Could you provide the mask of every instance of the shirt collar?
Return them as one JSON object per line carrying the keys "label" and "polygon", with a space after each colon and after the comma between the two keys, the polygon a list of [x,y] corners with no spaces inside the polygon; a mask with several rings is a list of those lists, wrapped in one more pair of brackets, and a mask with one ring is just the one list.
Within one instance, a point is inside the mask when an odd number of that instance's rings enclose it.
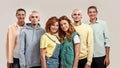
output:
{"label": "shirt collar", "polygon": [[[97,18],[96,22],[94,24],[99,23],[101,21]],[[90,26],[92,24],[94,23],[92,23],[89,21]]]}
{"label": "shirt collar", "polygon": [[[16,28],[20,27],[17,23],[13,24],[16,26],[14,27],[18,27]],[[23,27],[27,26],[25,25],[25,23]]]}

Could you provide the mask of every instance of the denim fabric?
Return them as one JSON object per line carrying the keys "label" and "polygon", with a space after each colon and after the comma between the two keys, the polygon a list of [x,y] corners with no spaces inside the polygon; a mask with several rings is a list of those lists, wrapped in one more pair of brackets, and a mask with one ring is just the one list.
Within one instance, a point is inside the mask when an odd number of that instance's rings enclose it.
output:
{"label": "denim fabric", "polygon": [[14,60],[13,65],[12,63],[12,68],[20,68],[19,59],[17,58],[12,59]]}
{"label": "denim fabric", "polygon": [[60,48],[60,44],[57,44],[56,42],[56,47],[54,52],[52,56],[50,57],[46,57],[47,68],[58,68],[59,64],[59,56]]}

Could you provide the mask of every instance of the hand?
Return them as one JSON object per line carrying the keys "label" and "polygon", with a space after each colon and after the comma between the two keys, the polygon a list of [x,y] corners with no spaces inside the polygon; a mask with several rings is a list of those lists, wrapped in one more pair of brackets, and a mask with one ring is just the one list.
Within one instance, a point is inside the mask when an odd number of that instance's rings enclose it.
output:
{"label": "hand", "polygon": [[84,68],[90,68],[90,65],[86,64]]}
{"label": "hand", "polygon": [[77,66],[73,66],[73,68],[77,68]]}
{"label": "hand", "polygon": [[104,60],[104,65],[108,66],[110,63],[109,57],[106,56]]}
{"label": "hand", "polygon": [[7,68],[12,68],[12,63],[8,63],[7,61]]}

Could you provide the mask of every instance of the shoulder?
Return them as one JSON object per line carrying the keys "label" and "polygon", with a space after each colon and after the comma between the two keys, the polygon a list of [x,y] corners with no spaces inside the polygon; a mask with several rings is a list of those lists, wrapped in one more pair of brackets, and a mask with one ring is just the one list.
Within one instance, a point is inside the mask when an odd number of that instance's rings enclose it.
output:
{"label": "shoulder", "polygon": [[11,29],[17,27],[17,24],[15,23],[10,25],[9,25],[8,29]]}
{"label": "shoulder", "polygon": [[76,32],[72,33],[72,38],[74,38],[77,34],[78,36],[80,35]]}
{"label": "shoulder", "polygon": [[92,30],[91,26],[87,24],[84,23],[83,26],[88,30]]}
{"label": "shoulder", "polygon": [[41,26],[40,29],[42,32],[45,32],[45,28],[44,30]]}
{"label": "shoulder", "polygon": [[82,26],[86,28],[89,28],[91,26],[85,23],[82,23]]}
{"label": "shoulder", "polygon": [[106,21],[100,20],[97,21],[101,24],[106,24]]}
{"label": "shoulder", "polygon": [[104,27],[108,26],[107,25],[106,21],[100,20],[99,19],[99,23]]}
{"label": "shoulder", "polygon": [[48,33],[44,33],[41,37],[43,40],[43,38],[47,38],[46,34]]}

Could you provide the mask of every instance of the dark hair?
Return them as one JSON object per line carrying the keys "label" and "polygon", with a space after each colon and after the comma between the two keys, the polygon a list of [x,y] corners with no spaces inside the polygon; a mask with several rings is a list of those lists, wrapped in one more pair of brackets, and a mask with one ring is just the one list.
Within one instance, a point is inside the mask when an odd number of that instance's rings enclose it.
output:
{"label": "dark hair", "polygon": [[16,16],[19,11],[24,11],[25,13],[26,15],[26,13],[25,9],[19,8],[18,10],[17,8],[16,14]]}
{"label": "dark hair", "polygon": [[49,18],[47,22],[46,23],[46,24],[45,28],[47,33],[51,32],[50,31],[50,26],[57,22],[58,22],[58,18],[56,16],[52,16],[54,17]]}
{"label": "dark hair", "polygon": [[[70,19],[66,16],[61,16],[59,19],[59,30],[58,34],[60,38],[60,42],[62,42],[64,38],[65,36],[70,43],[71,40],[71,36],[74,31],[75,33],[75,30]],[[61,29],[60,24],[60,23],[62,20],[66,20],[67,21],[69,25],[69,30],[68,28],[67,34]]]}
{"label": "dark hair", "polygon": [[96,6],[89,6],[87,12],[89,12],[89,8],[90,9],[92,8],[96,10],[97,13],[98,11]]}

